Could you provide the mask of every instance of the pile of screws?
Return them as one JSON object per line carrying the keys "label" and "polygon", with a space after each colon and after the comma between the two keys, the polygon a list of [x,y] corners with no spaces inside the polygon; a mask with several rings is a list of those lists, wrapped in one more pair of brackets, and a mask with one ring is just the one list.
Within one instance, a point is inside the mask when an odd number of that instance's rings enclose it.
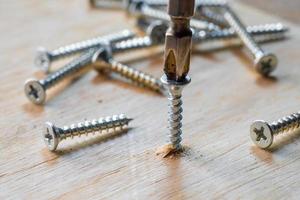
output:
{"label": "pile of screws", "polygon": [[[68,45],[49,51],[44,48],[39,48],[34,63],[47,75],[43,80],[28,79],[25,84],[25,94],[32,103],[41,105],[46,103],[46,91],[67,77],[81,76],[90,70],[94,69],[103,74],[114,73],[138,85],[156,92],[162,95],[168,94],[170,102],[169,120],[170,138],[170,144],[175,151],[181,149],[182,104],[181,97],[183,86],[187,85],[190,81],[188,74],[190,62],[191,44],[196,45],[213,41],[224,41],[235,40],[245,45],[253,56],[254,69],[263,76],[268,76],[276,68],[278,61],[274,54],[266,52],[257,44],[284,39],[288,29],[279,23],[273,24],[266,24],[246,27],[228,4],[222,1],[169,0],[168,14],[165,10],[168,4],[168,0],[90,0],[90,4],[95,8],[118,9],[125,11],[136,18],[137,27],[144,32],[146,36],[138,36],[130,30],[124,30],[120,32],[83,41]],[[67,127],[59,128],[47,122],[43,138],[50,151],[56,150],[58,143],[63,139],[92,132],[113,132],[125,130],[131,119],[122,114],[81,123]],[[115,55],[125,52],[165,45],[165,54],[164,75],[161,80],[124,64],[114,59]],[[278,133],[286,125],[276,124],[269,125],[259,122],[252,126],[251,136],[256,143],[263,148],[269,147],[272,142],[273,134]],[[75,59],[55,71],[51,70],[51,64],[59,59],[76,55],[78,55]],[[299,113],[290,120],[299,119]],[[288,121],[286,126],[293,126]],[[296,120],[299,126],[300,120]]]}

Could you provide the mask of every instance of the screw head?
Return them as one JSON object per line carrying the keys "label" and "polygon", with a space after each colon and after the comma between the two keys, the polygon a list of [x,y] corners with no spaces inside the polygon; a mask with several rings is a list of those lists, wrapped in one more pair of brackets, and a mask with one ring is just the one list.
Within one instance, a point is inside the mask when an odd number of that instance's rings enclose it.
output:
{"label": "screw head", "polygon": [[256,59],[255,60],[255,67],[258,72],[265,76],[267,76],[273,71],[276,69],[278,63],[278,59],[277,58],[274,54],[268,53],[261,56],[260,56]]}
{"label": "screw head", "polygon": [[165,39],[165,35],[168,28],[168,26],[164,23],[162,21],[158,20],[151,23],[149,27],[147,29],[147,33],[150,37],[153,43],[155,44],[159,44],[163,43]]}
{"label": "screw head", "polygon": [[46,94],[45,90],[43,86],[38,80],[30,79],[25,82],[25,86],[24,89],[25,93],[29,100],[33,102],[34,103],[39,105],[44,103],[46,99]]}
{"label": "screw head", "polygon": [[250,128],[250,136],[253,142],[259,147],[263,149],[265,149],[271,146],[273,142],[273,134],[271,129],[267,122],[260,120],[258,120],[253,123]]}
{"label": "screw head", "polygon": [[55,151],[58,145],[59,141],[59,136],[58,138],[57,134],[55,130],[55,126],[52,123],[48,122],[46,122],[45,125],[46,125],[45,130],[43,133],[43,139],[47,147],[50,151]]}
{"label": "screw head", "polygon": [[42,69],[43,71],[47,73],[49,72],[50,68],[51,61],[50,54],[45,48],[41,47],[37,49],[36,58],[35,56],[34,62],[37,67]]}

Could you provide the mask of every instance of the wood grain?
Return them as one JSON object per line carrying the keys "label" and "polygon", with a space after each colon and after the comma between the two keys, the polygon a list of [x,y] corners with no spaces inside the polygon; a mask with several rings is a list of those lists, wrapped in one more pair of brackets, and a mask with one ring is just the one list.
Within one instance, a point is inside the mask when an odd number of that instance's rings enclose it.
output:
{"label": "wood grain", "polygon": [[[91,10],[85,0],[61,1],[31,1],[9,1],[0,5],[1,32],[0,63],[1,69],[0,106],[1,110],[0,129],[0,199],[7,199],[298,199],[300,194],[300,176],[298,172],[300,167],[299,132],[285,135],[277,141],[272,151],[264,151],[253,146],[249,136],[249,127],[252,121],[258,119],[273,120],[296,111],[299,107],[300,93],[299,51],[300,33],[299,27],[278,18],[249,7],[238,4],[234,5],[248,24],[252,24],[281,21],[292,27],[290,39],[283,42],[264,45],[264,48],[277,54],[280,60],[280,64],[272,79],[263,79],[251,69],[251,61],[245,50],[233,49],[215,52],[194,53],[191,70],[192,82],[184,91],[184,144],[189,148],[182,157],[175,159],[163,159],[155,154],[156,149],[164,145],[167,138],[167,99],[154,93],[114,79],[100,76],[92,72],[75,81],[67,80],[49,92],[51,96],[44,107],[35,106],[28,102],[23,92],[23,84],[26,79],[32,77],[43,77],[33,66],[33,58],[36,47],[42,45],[50,49],[58,46],[123,29],[133,27],[135,21],[126,17],[124,13],[116,11]],[[125,113],[134,119],[129,132],[112,138],[97,136],[64,141],[60,144],[58,153],[51,153],[46,149],[41,137],[45,121],[51,121],[60,126],[95,118],[120,113]],[[150,59],[136,59],[130,62],[132,66],[150,73],[157,77],[161,77],[163,60],[161,54],[157,54]],[[55,66],[59,67],[65,62],[59,62]]]}

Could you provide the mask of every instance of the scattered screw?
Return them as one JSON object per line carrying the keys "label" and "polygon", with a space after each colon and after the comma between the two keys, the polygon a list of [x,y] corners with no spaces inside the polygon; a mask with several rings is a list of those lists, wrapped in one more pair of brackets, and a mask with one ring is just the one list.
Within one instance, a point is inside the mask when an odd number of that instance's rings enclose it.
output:
{"label": "scattered screw", "polygon": [[[99,57],[96,59],[101,61],[99,65],[96,64],[96,68],[101,71],[108,70],[109,72],[113,72],[127,79],[140,86],[142,86],[163,94],[164,92],[164,88],[160,80],[155,78],[154,77],[150,75],[133,68],[125,65],[113,59],[112,52],[108,45],[107,48],[104,48],[104,53],[102,49],[97,52],[99,53],[95,53],[95,57]],[[103,63],[102,60],[108,61],[104,63]]]}
{"label": "scattered screw", "polygon": [[[160,20],[167,22],[171,21],[171,19],[169,15],[165,12],[158,9],[152,7],[148,5],[142,1],[138,1],[136,2],[132,2],[129,7],[129,12],[133,14],[137,14],[138,16],[142,16],[155,19]],[[208,31],[215,30],[220,30],[220,27],[212,23],[205,21],[195,19],[191,19],[190,22],[191,27],[201,30],[210,30]]]}
{"label": "scattered screw", "polygon": [[67,138],[72,138],[75,136],[79,136],[93,132],[95,135],[95,132],[103,133],[104,131],[108,133],[113,132],[117,132],[126,129],[128,124],[132,119],[127,118],[124,114],[120,114],[122,115],[115,115],[111,117],[107,117],[93,120],[91,121],[87,121],[80,123],[76,125],[72,124],[71,126],[65,126],[61,128],[55,126],[51,123],[50,122],[46,122],[46,129],[44,133],[43,134],[43,138],[45,143],[47,147],[50,151],[54,151],[56,150],[59,143],[61,141]]}
{"label": "scattered screw", "polygon": [[297,112],[281,119],[270,124],[264,121],[260,120],[255,121],[251,126],[250,129],[250,135],[253,142],[259,147],[264,149],[268,148],[272,145],[274,138],[275,135],[286,132],[298,129],[300,126],[300,112]]}
{"label": "scattered screw", "polygon": [[87,69],[89,68],[93,61],[93,57],[95,53],[96,49],[92,49],[78,58],[74,60],[57,71],[49,75],[44,79],[40,80],[31,79],[26,81],[24,91],[25,89],[25,93],[29,100],[36,104],[42,104],[45,102],[46,98],[46,91],[50,88],[58,83],[67,77],[75,74],[82,70]]}
{"label": "scattered screw", "polygon": [[[213,31],[209,32],[203,31],[194,31],[193,39],[193,43],[196,44],[213,40],[222,40],[236,38],[237,36],[236,32],[232,29],[231,28],[227,29],[224,29],[220,31]],[[288,29],[278,22],[277,24],[269,24],[261,25],[249,26],[246,28],[248,33],[252,35],[253,36],[262,36],[267,38],[270,37],[270,39],[275,35],[279,35],[284,33],[288,31]]]}
{"label": "scattered screw", "polygon": [[36,66],[42,69],[43,71],[48,72],[50,71],[50,66],[52,62],[61,59],[61,58],[81,53],[89,49],[97,47],[101,47],[104,41],[108,41],[112,43],[114,43],[131,38],[135,36],[134,33],[128,30],[123,30],[123,31],[116,33],[94,38],[87,40],[71,44],[66,46],[60,47],[55,50],[51,51],[49,51],[42,47],[38,48],[36,57],[34,62]]}

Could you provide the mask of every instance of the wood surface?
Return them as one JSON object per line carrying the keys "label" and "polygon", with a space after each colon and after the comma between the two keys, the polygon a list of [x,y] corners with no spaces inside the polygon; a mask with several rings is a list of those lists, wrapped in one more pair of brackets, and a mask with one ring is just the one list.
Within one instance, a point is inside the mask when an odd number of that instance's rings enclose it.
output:
{"label": "wood surface", "polygon": [[[286,134],[276,140],[275,145],[270,151],[261,150],[255,147],[249,138],[249,126],[253,120],[260,119],[271,121],[298,110],[300,98],[299,44],[300,40],[300,28],[296,25],[248,6],[236,3],[234,7],[240,12],[243,19],[249,25],[280,21],[291,27],[290,38],[286,41],[263,45],[264,48],[278,55],[280,63],[272,79],[265,79],[253,71],[250,57],[245,49],[237,48],[214,52],[195,53],[192,58],[191,72],[192,83],[184,89],[184,110],[183,143],[189,148],[181,158],[162,158],[155,153],[158,148],[164,145],[167,138],[167,98],[116,79],[101,76],[92,71],[76,81],[68,80],[49,91],[49,97],[44,107],[34,105],[27,100],[23,92],[23,84],[27,78],[44,76],[33,65],[33,58],[36,47],[41,46],[51,49],[62,45],[134,26],[134,20],[127,18],[123,12],[115,11],[91,10],[85,0],[61,1],[9,1],[0,3],[1,34],[0,61],[1,70],[0,87],[1,94],[0,101],[1,116],[0,121],[0,199],[191,199],[299,199],[300,191],[300,138],[300,132]],[[44,122],[50,121],[60,126],[119,113],[124,113],[135,119],[129,126],[133,128],[127,133],[113,137],[91,136],[60,142],[57,153],[48,152],[40,136],[44,130]],[[134,59],[130,65],[159,77],[162,75],[163,56],[151,50],[146,52],[152,58]],[[57,68],[66,62],[61,61],[55,64]]]}

